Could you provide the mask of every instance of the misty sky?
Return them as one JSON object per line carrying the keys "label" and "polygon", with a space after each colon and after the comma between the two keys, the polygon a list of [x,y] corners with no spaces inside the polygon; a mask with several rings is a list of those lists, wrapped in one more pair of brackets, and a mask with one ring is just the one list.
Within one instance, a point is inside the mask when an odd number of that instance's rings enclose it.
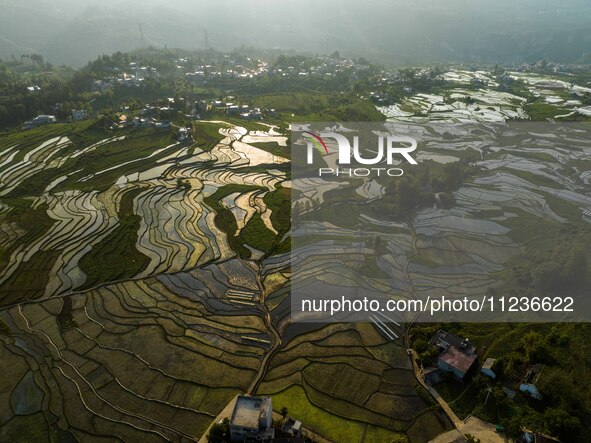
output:
{"label": "misty sky", "polygon": [[80,65],[102,53],[135,49],[143,44],[161,47],[204,48],[207,40],[213,49],[226,50],[246,46],[325,53],[337,50],[352,56],[363,56],[376,61],[396,65],[448,62],[496,62],[515,63],[545,59],[568,62],[590,62],[591,55],[591,2],[584,0],[553,1],[545,0],[402,0],[167,0],[88,1],[60,0],[0,0],[0,57],[4,58],[25,53],[39,53],[51,62]]}

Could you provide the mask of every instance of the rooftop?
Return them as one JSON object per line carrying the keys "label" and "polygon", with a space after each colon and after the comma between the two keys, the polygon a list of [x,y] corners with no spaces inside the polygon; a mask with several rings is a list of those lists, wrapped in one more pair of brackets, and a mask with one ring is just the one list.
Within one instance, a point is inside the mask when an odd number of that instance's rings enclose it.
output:
{"label": "rooftop", "polygon": [[467,372],[477,358],[477,355],[473,353],[469,354],[459,349],[454,346],[449,346],[440,356],[439,358],[450,366],[451,366],[465,373]]}
{"label": "rooftop", "polygon": [[482,369],[492,369],[492,367],[494,364],[496,360],[497,359],[491,358],[487,358],[484,363],[482,367]]}
{"label": "rooftop", "polygon": [[447,349],[450,345],[461,351],[467,354],[474,354],[476,349],[473,344],[469,342],[468,338],[462,338],[454,334],[447,332],[443,330],[439,330],[433,338],[430,344],[437,346],[443,349]]}
{"label": "rooftop", "polygon": [[288,432],[292,431],[296,433],[300,431],[302,424],[299,420],[296,420],[290,417],[289,416],[282,427],[283,431]]}
{"label": "rooftop", "polygon": [[236,426],[240,426],[246,428],[259,429],[259,419],[266,419],[266,415],[271,398],[267,397],[260,398],[244,396],[238,396],[232,415],[230,423]]}

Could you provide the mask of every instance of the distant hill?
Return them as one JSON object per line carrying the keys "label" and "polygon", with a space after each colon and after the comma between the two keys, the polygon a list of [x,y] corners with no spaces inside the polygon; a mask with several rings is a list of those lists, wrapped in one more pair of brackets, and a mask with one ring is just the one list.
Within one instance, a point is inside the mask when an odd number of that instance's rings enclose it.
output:
{"label": "distant hill", "polygon": [[92,3],[69,0],[0,0],[0,57],[37,52],[52,62],[79,66],[100,54],[133,49],[143,44],[163,47],[202,48],[208,44],[216,49],[225,50],[243,46],[288,49],[327,53],[337,50],[344,54],[364,57],[391,65],[461,62],[521,63],[545,59],[563,62],[591,62],[591,4],[584,0],[569,0],[558,3],[545,0],[500,1],[470,0],[453,0],[442,2],[419,0],[411,3],[403,0],[325,1],[300,0],[241,2],[231,0],[177,1],[147,0],[140,2],[119,2],[108,0]]}

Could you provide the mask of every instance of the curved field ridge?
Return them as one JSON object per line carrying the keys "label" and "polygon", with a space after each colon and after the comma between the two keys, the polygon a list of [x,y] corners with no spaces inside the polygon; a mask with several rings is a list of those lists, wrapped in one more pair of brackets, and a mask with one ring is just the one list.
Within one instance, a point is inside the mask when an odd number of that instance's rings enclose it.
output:
{"label": "curved field ridge", "polygon": [[427,433],[426,438],[431,438],[449,427],[449,423],[438,413],[431,409],[431,404],[417,386],[411,365],[401,342],[395,343],[388,342],[371,324],[332,324],[297,335],[280,349],[271,360],[267,374],[256,393],[272,395],[276,409],[287,406],[290,412],[302,420],[309,429],[334,441],[361,441],[364,434],[366,441],[406,441],[406,434],[414,427],[415,419],[423,414],[429,414],[434,425]]}
{"label": "curved field ridge", "polygon": [[[273,236],[281,230],[272,223],[273,211],[264,201],[285,179],[285,171],[248,170],[251,166],[276,165],[289,161],[241,141],[246,136],[255,141],[279,143],[286,149],[285,140],[273,127],[268,131],[251,131],[223,122],[207,122],[218,129],[222,140],[207,152],[200,148],[199,133],[193,146],[172,141],[170,135],[147,131],[80,141],[80,134],[47,137],[31,132],[29,142],[26,137],[0,151],[0,197],[11,197],[0,209],[0,243],[4,249],[0,269],[0,300],[9,305],[20,298],[16,291],[23,279],[30,281],[23,295],[27,298],[51,297],[86,286],[87,275],[78,264],[92,251],[92,267],[100,266],[102,254],[111,254],[102,258],[113,271],[96,271],[91,280],[94,284],[123,277],[138,278],[164,273],[173,273],[193,268],[215,260],[225,260],[236,255],[237,244],[228,244],[228,234],[216,222],[216,209],[205,203],[205,198],[224,186],[252,186],[262,190],[236,197],[236,208],[249,216],[236,218],[239,234],[251,221],[253,214]],[[133,246],[134,251],[126,251],[125,258],[141,263],[122,273],[117,271],[117,242],[106,248],[110,240]],[[36,216],[21,221],[32,210]],[[100,252],[92,249],[101,244]]]}
{"label": "curved field ridge", "polygon": [[[18,429],[22,414],[39,414],[38,432],[43,436],[60,432],[86,442],[101,439],[129,441],[190,441],[201,435],[213,419],[233,396],[246,390],[258,370],[261,359],[272,340],[263,320],[258,300],[257,272],[255,267],[247,262],[229,261],[218,266],[212,265],[191,272],[114,284],[86,292],[18,306],[2,311],[0,317],[11,333],[0,341],[1,361],[10,364],[0,383],[3,394],[1,435],[9,439]],[[253,292],[253,302],[250,308],[234,304],[227,292]]]}

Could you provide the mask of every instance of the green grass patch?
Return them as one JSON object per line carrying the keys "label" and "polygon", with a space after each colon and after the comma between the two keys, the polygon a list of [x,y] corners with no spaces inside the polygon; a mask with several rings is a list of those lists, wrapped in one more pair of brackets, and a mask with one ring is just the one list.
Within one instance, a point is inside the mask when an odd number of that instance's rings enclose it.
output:
{"label": "green grass patch", "polygon": [[439,434],[451,429],[450,425],[446,418],[440,413],[433,410],[429,410],[424,412],[415,419],[408,431],[409,439],[411,443],[420,443],[429,441]]}
{"label": "green grass patch", "polygon": [[275,234],[268,229],[263,222],[259,213],[255,213],[251,218],[246,226],[241,230],[239,237],[247,244],[265,253],[270,252],[274,245],[275,241]]}
{"label": "green grass patch", "polygon": [[224,125],[215,123],[195,121],[193,124],[193,137],[199,148],[205,151],[209,151],[217,145],[224,137],[219,131]]}
{"label": "green grass patch", "polygon": [[282,114],[286,121],[385,121],[384,115],[378,111],[370,100],[360,98],[354,94],[348,93],[326,93],[311,91],[268,94],[252,98],[256,106],[263,108],[273,108]]}
{"label": "green grass patch", "polygon": [[264,202],[272,211],[270,218],[274,228],[279,232],[279,238],[288,231],[289,231],[291,223],[291,192],[289,188],[278,187],[275,191],[267,193],[264,198]]}
{"label": "green grass patch", "polygon": [[[244,246],[240,238],[235,235],[237,228],[236,220],[232,212],[221,204],[221,200],[228,195],[238,192],[243,193],[263,188],[247,185],[228,185],[220,188],[213,194],[204,199],[205,203],[213,209],[216,213],[214,221],[218,228],[227,234],[228,243],[232,250],[236,252],[240,257],[247,258],[251,257],[251,251]],[[255,235],[256,230],[251,235]]]}
{"label": "green grass patch", "polygon": [[[275,410],[279,411],[285,405],[288,409],[290,415],[302,421],[305,427],[334,442],[356,441],[362,441],[366,424],[362,422],[348,419],[338,416],[316,406],[309,401],[303,388],[299,386],[293,386],[279,393],[271,393]],[[365,434],[365,441],[388,441],[405,441],[402,434],[380,427],[368,425]]]}
{"label": "green grass patch", "polygon": [[[44,288],[48,280],[48,272],[59,253],[55,251],[39,251],[27,262],[22,262],[9,279],[5,281],[0,290],[1,304],[6,305],[22,299],[36,298],[43,294]],[[14,242],[10,247],[0,250],[0,268],[5,268],[8,264],[12,254],[21,244],[30,244],[47,232],[55,221],[47,215],[47,205],[40,205],[35,210],[31,208],[32,201],[24,199],[8,199],[3,202],[13,207],[6,219],[6,223],[15,223],[26,233]]]}
{"label": "green grass patch", "polygon": [[262,150],[270,153],[276,156],[291,159],[291,151],[289,145],[285,146],[281,146],[275,141],[270,141],[266,142],[253,142],[248,144],[252,146],[256,147]]}
{"label": "green grass patch", "polygon": [[534,102],[525,104],[524,108],[526,112],[530,117],[532,121],[543,121],[549,118],[553,118],[557,115],[563,115],[572,111],[568,110],[570,109],[558,107],[554,105],[539,101]]}
{"label": "green grass patch", "polygon": [[142,189],[136,189],[125,194],[121,201],[119,215],[119,224],[108,236],[92,247],[91,251],[81,258],[79,264],[80,268],[88,277],[82,289],[89,288],[110,281],[120,280],[133,277],[147,267],[150,259],[136,249],[137,233],[140,227],[141,217],[133,213],[133,200]]}

